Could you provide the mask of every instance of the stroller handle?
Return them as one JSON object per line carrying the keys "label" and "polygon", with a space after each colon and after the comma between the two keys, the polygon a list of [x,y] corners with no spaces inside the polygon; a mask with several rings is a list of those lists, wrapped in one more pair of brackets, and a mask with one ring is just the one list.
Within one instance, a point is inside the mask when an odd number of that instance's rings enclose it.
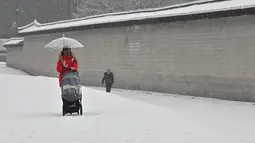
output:
{"label": "stroller handle", "polygon": [[[75,70],[71,70],[70,68],[67,69],[63,71],[63,76],[68,73],[70,72],[77,73],[75,74],[79,75],[79,72],[78,71],[74,69]],[[65,72],[69,70],[69,72],[65,73]]]}

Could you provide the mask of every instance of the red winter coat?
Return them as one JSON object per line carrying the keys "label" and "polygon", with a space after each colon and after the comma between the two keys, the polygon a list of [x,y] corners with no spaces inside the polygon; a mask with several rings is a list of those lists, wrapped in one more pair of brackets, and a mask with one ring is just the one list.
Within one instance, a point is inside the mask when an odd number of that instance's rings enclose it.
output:
{"label": "red winter coat", "polygon": [[[59,58],[57,64],[57,68],[56,68],[59,73],[59,85],[61,88],[62,82],[62,76],[63,74],[71,71],[70,67],[71,68],[72,67],[76,70],[78,71],[78,64],[76,58],[71,56],[59,56]],[[65,68],[62,63],[62,61],[65,61],[67,63],[67,67]]]}

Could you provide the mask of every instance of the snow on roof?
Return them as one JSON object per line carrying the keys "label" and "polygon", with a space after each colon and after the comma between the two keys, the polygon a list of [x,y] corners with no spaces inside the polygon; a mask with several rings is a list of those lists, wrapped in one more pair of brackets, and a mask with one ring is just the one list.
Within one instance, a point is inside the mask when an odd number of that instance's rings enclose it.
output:
{"label": "snow on roof", "polygon": [[32,23],[22,27],[19,27],[19,34],[26,33],[44,31],[57,29],[61,29],[75,27],[92,25],[110,23],[118,22],[122,22],[134,20],[139,20],[157,18],[169,17],[196,14],[223,11],[241,9],[247,8],[251,8],[255,7],[255,0],[201,0],[199,1],[182,4],[165,7],[159,8],[132,11],[124,12],[115,12],[117,13],[104,14],[93,16],[69,20],[42,24],[38,23],[36,20]]}
{"label": "snow on roof", "polygon": [[79,18],[68,20],[66,20],[54,22],[42,24],[40,23],[36,20],[33,22],[29,24],[18,28],[20,30],[22,30],[29,27],[34,26],[40,26],[56,24],[71,22],[79,21],[84,20],[95,18],[109,16],[117,15],[121,15],[135,13],[148,12],[160,10],[175,8],[180,7],[192,5],[197,4],[207,3],[209,2],[213,2],[216,0],[198,0],[194,2],[188,2],[183,4],[179,4],[168,6],[157,8],[143,9],[133,10],[121,12],[107,13],[96,15],[89,16],[85,17]]}
{"label": "snow on roof", "polygon": [[6,49],[7,48],[3,47],[4,42],[8,39],[0,39],[0,54],[2,51],[6,51]]}
{"label": "snow on roof", "polygon": [[5,47],[13,46],[17,45],[21,45],[23,43],[24,39],[23,37],[19,37],[17,38],[11,38],[6,41],[3,45]]}

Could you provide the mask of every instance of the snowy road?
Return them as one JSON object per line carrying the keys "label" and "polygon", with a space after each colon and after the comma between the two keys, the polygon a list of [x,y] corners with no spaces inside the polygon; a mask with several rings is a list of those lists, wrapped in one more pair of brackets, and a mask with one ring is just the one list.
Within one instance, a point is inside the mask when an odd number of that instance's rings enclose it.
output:
{"label": "snowy road", "polygon": [[55,143],[59,142],[64,143],[131,143],[231,143],[255,143],[254,133],[255,119],[255,106],[249,103],[231,102],[208,99],[191,99],[190,97],[158,96],[150,95],[135,91],[124,91],[126,90],[115,91],[111,94],[108,94],[103,91],[85,87],[83,89],[83,95],[84,116],[61,116],[61,106],[60,91],[57,78],[39,77],[33,77],[12,69],[6,68],[4,64],[0,64],[0,84],[1,88],[0,101],[1,122],[0,123],[0,143]]}

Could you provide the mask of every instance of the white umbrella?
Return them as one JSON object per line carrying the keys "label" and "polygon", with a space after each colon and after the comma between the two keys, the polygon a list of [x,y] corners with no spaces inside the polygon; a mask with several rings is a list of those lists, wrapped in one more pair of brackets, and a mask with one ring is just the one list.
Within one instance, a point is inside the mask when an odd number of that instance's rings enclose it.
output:
{"label": "white umbrella", "polygon": [[63,36],[62,38],[58,38],[54,40],[47,44],[44,48],[56,49],[57,50],[62,50],[62,48],[68,46],[70,48],[83,48],[84,46],[78,41],[72,38],[65,37]]}

